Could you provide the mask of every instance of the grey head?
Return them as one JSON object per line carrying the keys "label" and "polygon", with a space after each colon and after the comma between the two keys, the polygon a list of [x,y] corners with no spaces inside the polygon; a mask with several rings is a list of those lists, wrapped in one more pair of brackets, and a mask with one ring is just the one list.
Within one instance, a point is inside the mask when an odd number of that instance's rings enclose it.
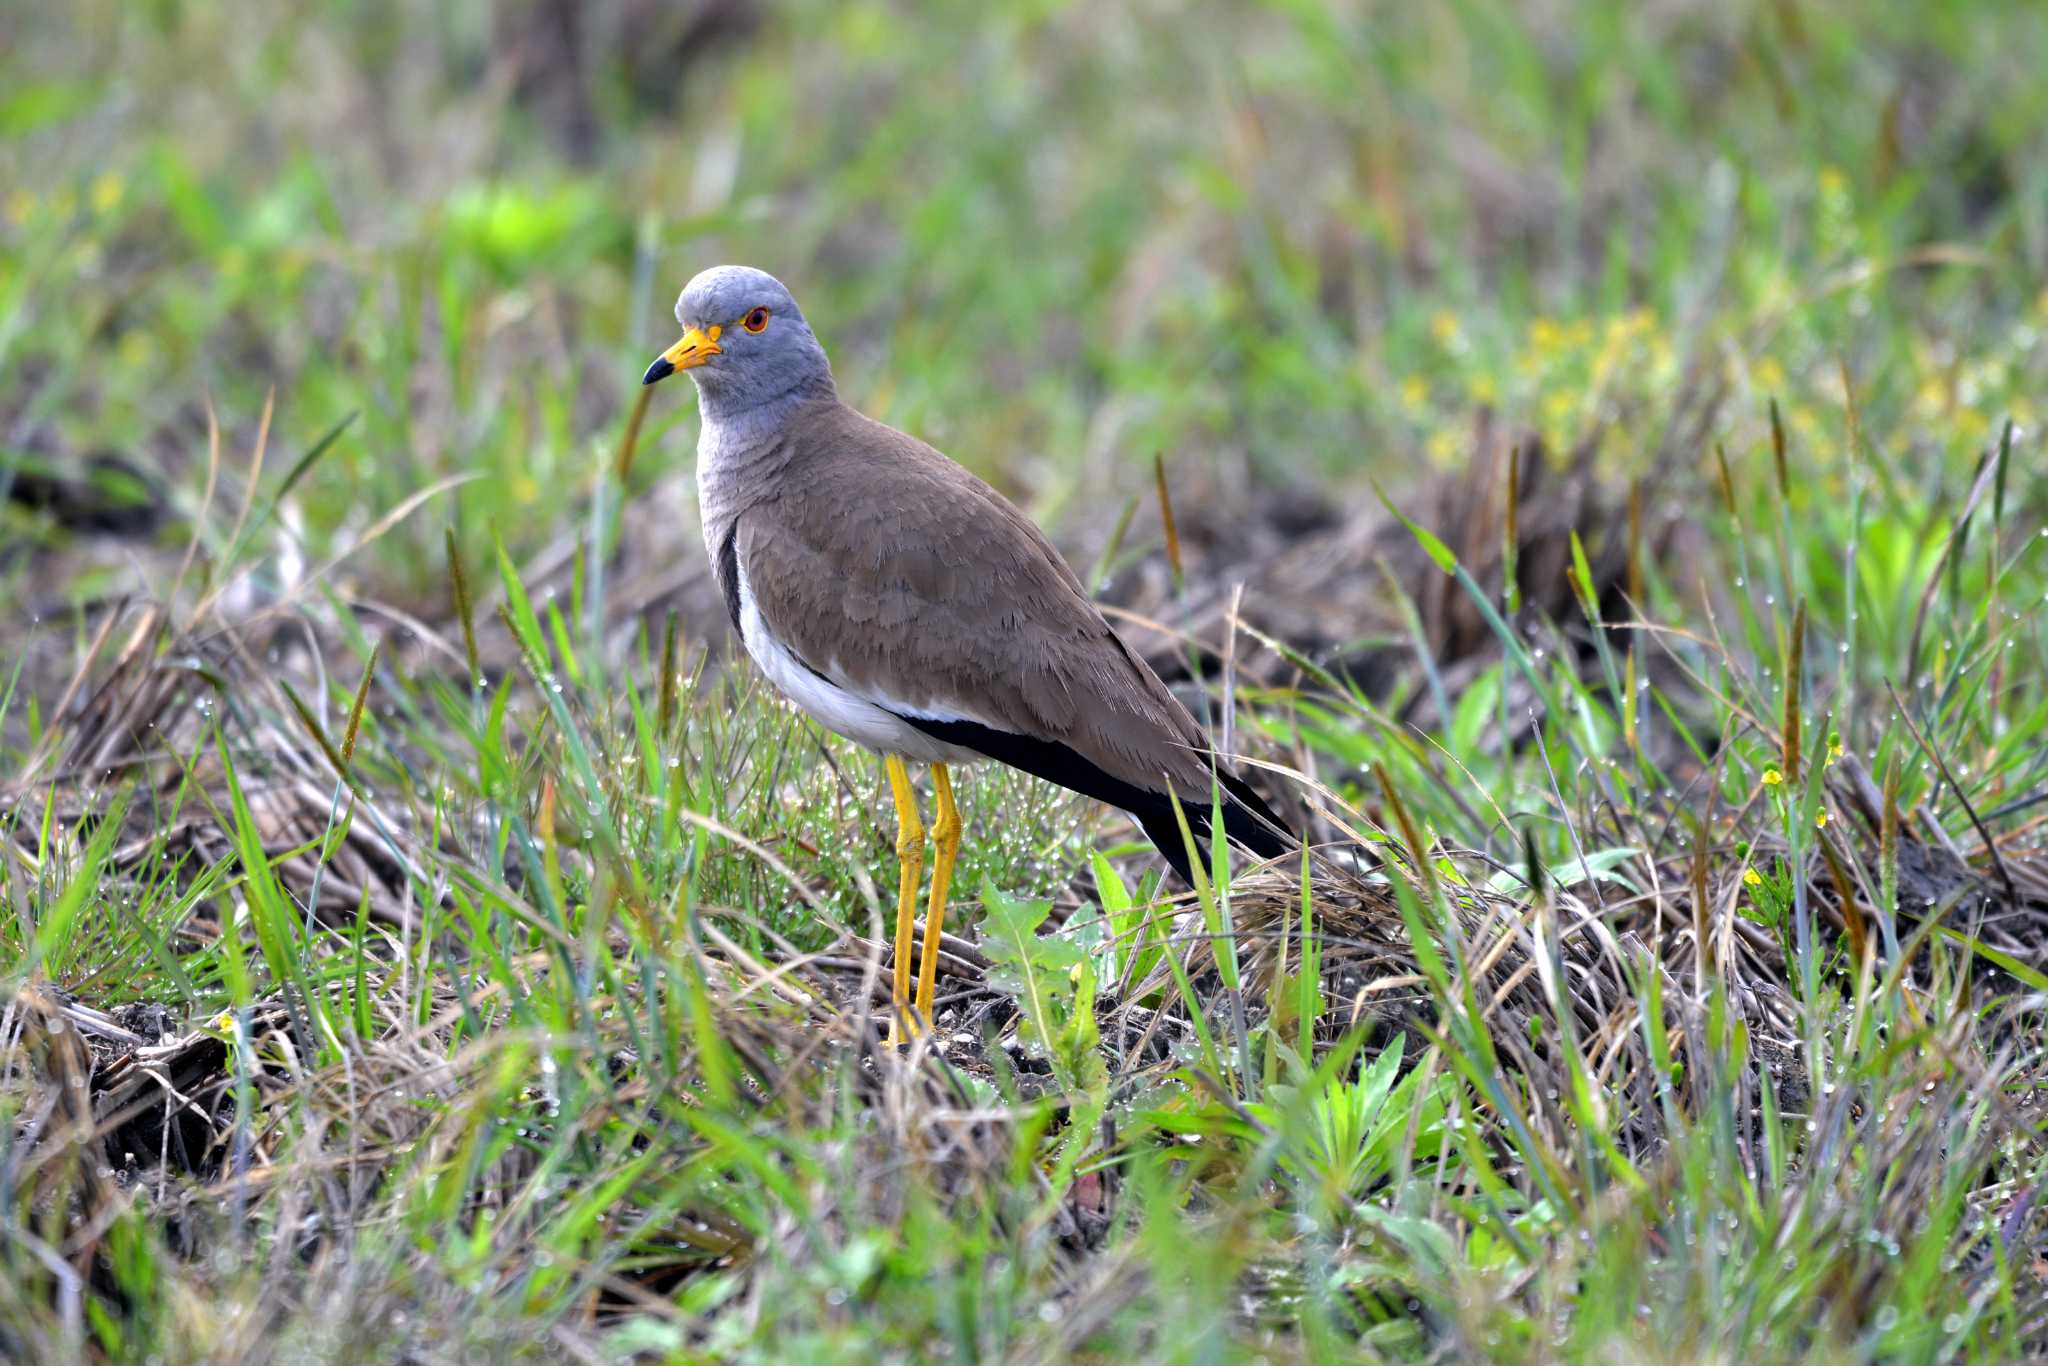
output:
{"label": "grey head", "polygon": [[766,272],[746,266],[726,265],[705,270],[692,279],[680,294],[674,311],[685,335],[648,367],[642,384],[652,384],[680,370],[690,372],[707,416],[718,418],[747,412],[765,406],[833,395],[836,391],[828,359],[786,286]]}

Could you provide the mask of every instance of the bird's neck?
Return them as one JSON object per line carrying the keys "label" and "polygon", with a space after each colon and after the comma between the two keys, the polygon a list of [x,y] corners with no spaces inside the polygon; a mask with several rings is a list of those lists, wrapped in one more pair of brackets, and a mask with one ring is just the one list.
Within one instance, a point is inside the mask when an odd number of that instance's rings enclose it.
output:
{"label": "bird's neck", "polygon": [[700,454],[712,447],[740,459],[773,445],[794,414],[805,406],[837,396],[828,376],[821,382],[806,381],[767,396],[753,390],[741,393],[699,384],[699,405],[702,428]]}
{"label": "bird's neck", "polygon": [[779,477],[797,453],[788,434],[804,408],[837,401],[828,379],[825,387],[801,386],[771,398],[740,405],[717,401],[710,391],[700,391],[701,426],[697,452],[697,484],[705,534],[714,554],[733,520],[750,504],[773,494]]}

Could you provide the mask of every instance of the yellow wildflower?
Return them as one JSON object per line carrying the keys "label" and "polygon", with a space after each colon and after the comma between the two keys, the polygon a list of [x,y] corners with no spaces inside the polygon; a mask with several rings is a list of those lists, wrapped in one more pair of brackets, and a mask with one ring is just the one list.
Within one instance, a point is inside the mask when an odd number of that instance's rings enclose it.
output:
{"label": "yellow wildflower", "polygon": [[1563,431],[1568,422],[1576,415],[1580,404],[1580,395],[1561,390],[1554,390],[1545,396],[1542,405],[1543,414],[1547,424],[1567,437],[1572,434]]}
{"label": "yellow wildflower", "polygon": [[1766,787],[1774,787],[1780,785],[1783,781],[1783,776],[1780,770],[1774,766],[1764,769],[1761,780]]}
{"label": "yellow wildflower", "polygon": [[1763,880],[1756,868],[1752,867],[1744,870],[1743,880],[1747,885],[1754,888],[1762,885]]}
{"label": "yellow wildflower", "polygon": [[1430,324],[1431,334],[1440,345],[1450,347],[1459,339],[1460,329],[1457,317],[1448,311],[1441,311],[1433,315]]}
{"label": "yellow wildflower", "polygon": [[1824,828],[1828,823],[1829,815],[1825,808],[1816,812],[1815,822],[1816,828]]}
{"label": "yellow wildflower", "polygon": [[1951,401],[1948,383],[1945,376],[1936,374],[1923,378],[1916,388],[1911,403],[1914,414],[1923,420],[1937,419],[1945,413]]}
{"label": "yellow wildflower", "polygon": [[131,374],[148,373],[154,364],[153,356],[154,347],[148,335],[139,330],[132,330],[123,334],[116,346],[117,361],[122,372]]}

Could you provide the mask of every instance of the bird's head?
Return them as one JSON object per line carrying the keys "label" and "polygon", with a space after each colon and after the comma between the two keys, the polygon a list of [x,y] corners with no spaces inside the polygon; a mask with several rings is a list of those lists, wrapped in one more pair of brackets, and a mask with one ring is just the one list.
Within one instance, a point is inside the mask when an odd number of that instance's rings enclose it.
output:
{"label": "bird's head", "polygon": [[678,371],[689,371],[704,399],[735,411],[811,387],[829,392],[833,383],[828,360],[788,289],[773,276],[752,267],[726,265],[705,270],[692,279],[679,296],[675,310],[684,335],[647,368],[642,384],[654,383]]}

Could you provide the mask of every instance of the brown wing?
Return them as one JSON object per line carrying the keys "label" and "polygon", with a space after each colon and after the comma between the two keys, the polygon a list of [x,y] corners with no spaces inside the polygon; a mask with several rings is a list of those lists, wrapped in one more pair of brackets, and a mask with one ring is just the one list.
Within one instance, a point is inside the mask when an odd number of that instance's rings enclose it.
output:
{"label": "brown wing", "polygon": [[841,687],[910,713],[967,719],[998,731],[1055,742],[1121,782],[1207,801],[1209,770],[1202,730],[1152,671],[1128,651],[1086,597],[1076,576],[1033,524],[1001,495],[925,444],[835,404],[806,424],[773,494],[749,506],[736,523],[736,551],[763,622],[803,662]]}

